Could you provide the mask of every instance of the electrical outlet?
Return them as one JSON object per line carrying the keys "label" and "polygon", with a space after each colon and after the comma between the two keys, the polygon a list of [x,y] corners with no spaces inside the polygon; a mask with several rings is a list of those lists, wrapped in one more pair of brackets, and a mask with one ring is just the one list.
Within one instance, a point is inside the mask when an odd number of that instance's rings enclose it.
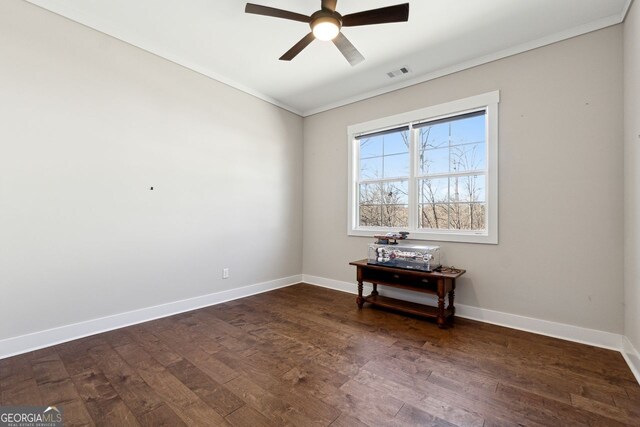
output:
{"label": "electrical outlet", "polygon": [[229,269],[227,268],[223,268],[222,277],[224,279],[228,279],[229,277]]}

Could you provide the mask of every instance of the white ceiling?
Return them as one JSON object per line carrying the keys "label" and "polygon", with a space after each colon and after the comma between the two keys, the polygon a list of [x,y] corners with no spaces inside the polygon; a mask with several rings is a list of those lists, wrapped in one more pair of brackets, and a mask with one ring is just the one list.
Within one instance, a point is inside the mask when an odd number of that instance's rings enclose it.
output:
{"label": "white ceiling", "polygon": [[[344,28],[343,32],[367,59],[352,68],[331,42],[315,41],[290,63],[277,59],[310,30],[307,24],[244,13],[245,0],[27,0],[35,4],[233,86],[302,115],[307,115],[554,42],[621,22],[632,0],[339,0],[337,9],[342,15],[410,1],[409,23]],[[320,0],[250,0],[255,3],[310,15],[320,8]],[[412,73],[391,80],[385,73],[408,65]]]}

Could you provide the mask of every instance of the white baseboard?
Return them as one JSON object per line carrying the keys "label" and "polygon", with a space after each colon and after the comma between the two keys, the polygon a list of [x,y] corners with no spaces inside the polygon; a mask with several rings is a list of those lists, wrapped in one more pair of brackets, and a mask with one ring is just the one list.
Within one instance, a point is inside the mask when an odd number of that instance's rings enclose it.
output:
{"label": "white baseboard", "polygon": [[96,334],[152,320],[177,314],[237,299],[292,285],[301,282],[302,276],[296,275],[288,277],[187,299],[109,316],[90,320],[6,339],[0,340],[0,359],[28,352]]}
{"label": "white baseboard", "polygon": [[533,333],[552,337],[598,347],[618,351],[621,349],[623,335],[566,324],[528,317],[465,305],[456,305],[456,315],[461,317]]}
{"label": "white baseboard", "polygon": [[[456,304],[456,316],[516,329],[538,334],[618,351],[622,350],[623,335],[585,328],[512,314],[470,306],[460,304]],[[357,293],[357,288],[355,283],[344,282],[310,275],[303,275],[303,282],[323,287],[355,294]],[[428,295],[382,287],[378,289],[380,293],[390,297],[405,299],[409,296],[412,302],[435,302],[435,298]],[[365,284],[365,289],[371,289],[371,285]]]}
{"label": "white baseboard", "polygon": [[627,337],[623,337],[623,345],[622,354],[634,375],[637,381],[640,383],[640,352],[635,348],[631,342]]}

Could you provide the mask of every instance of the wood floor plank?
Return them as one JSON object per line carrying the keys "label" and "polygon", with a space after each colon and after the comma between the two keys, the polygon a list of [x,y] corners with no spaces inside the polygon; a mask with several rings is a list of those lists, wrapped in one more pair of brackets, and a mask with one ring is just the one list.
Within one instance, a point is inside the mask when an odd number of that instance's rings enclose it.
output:
{"label": "wood floor plank", "polygon": [[139,345],[140,345],[160,363],[164,366],[167,366],[180,361],[183,360],[182,356],[172,351],[170,347],[163,342],[146,328],[138,325],[127,329],[127,331]]}
{"label": "wood floor plank", "polygon": [[[341,392],[346,393],[346,399],[343,401],[349,403],[340,409],[359,415],[359,418],[368,423],[375,424],[372,420],[378,420],[378,422],[390,422],[400,410],[405,403],[400,400],[395,398],[385,393],[379,393],[376,389],[353,380],[351,380],[340,387]],[[361,415],[362,411],[360,408],[366,408],[370,418],[365,418]],[[331,402],[334,404],[342,405],[337,402]],[[358,410],[353,409],[358,408]]]}
{"label": "wood floor plank", "polygon": [[63,380],[70,377],[64,366],[63,362],[57,354],[53,354],[33,360],[32,365],[34,377],[39,385]]}
{"label": "wood floor plank", "polygon": [[[32,360],[34,375],[43,404],[48,405],[54,405],[63,409],[65,425],[95,425],[95,416],[91,415],[86,403],[83,399],[58,352],[57,352]],[[86,359],[80,358],[83,364],[87,363]],[[82,371],[90,372],[83,368]]]}
{"label": "wood floor plank", "polygon": [[[89,353],[90,349],[79,351],[75,349],[70,349],[68,350],[64,350],[59,353],[60,358],[63,364],[65,369],[70,376],[74,376],[91,371],[95,371],[95,360]],[[98,345],[105,346],[104,342]]]}
{"label": "wood floor plank", "polygon": [[95,423],[87,409],[85,403],[80,399],[66,402],[62,405],[56,405],[58,408],[62,408],[64,417],[64,425],[68,427],[75,426],[95,426]]}
{"label": "wood floor plank", "polygon": [[625,388],[626,393],[627,391],[628,398],[637,402],[640,402],[640,387],[637,383],[632,385],[626,385]]}
{"label": "wood floor plank", "polygon": [[242,400],[230,391],[223,385],[214,380],[187,360],[182,360],[167,367],[168,371],[172,373],[179,380],[219,414],[224,417],[237,410],[245,404]]}
{"label": "wood floor plank", "polygon": [[74,383],[70,377],[62,380],[43,383],[38,385],[38,388],[43,401],[48,405],[64,406],[66,404],[80,399],[79,393]]}
{"label": "wood floor plank", "polygon": [[163,404],[145,413],[138,417],[138,420],[141,426],[148,427],[176,427],[187,426],[175,413],[168,405]]}
{"label": "wood floor plank", "polygon": [[320,383],[329,385],[337,389],[350,380],[350,377],[342,374],[335,370],[329,367],[314,363],[307,363],[304,360],[303,362],[282,376],[284,380],[292,385],[299,385],[303,390],[306,383]]}
{"label": "wood floor plank", "polygon": [[10,406],[14,405],[18,406],[43,405],[43,400],[40,393],[40,390],[37,383],[32,377],[28,379],[15,381],[11,384],[3,388],[1,399],[2,406]]}
{"label": "wood floor plank", "polygon": [[[497,391],[498,398],[509,407],[514,409],[541,423],[558,425],[563,422],[579,425],[587,425],[591,423],[599,425],[616,426],[622,424],[612,419],[605,417],[598,413],[589,414],[577,405],[568,404],[525,390],[500,384]],[[579,400],[585,398],[578,396]]]}
{"label": "wood floor plank", "polygon": [[330,424],[331,427],[368,427],[368,425],[356,418],[345,413],[341,413],[341,414],[335,421]]}
{"label": "wood floor plank", "polygon": [[629,399],[615,398],[614,403],[616,407],[625,409],[632,419],[640,419],[640,399]]}
{"label": "wood floor plank", "polygon": [[157,394],[138,374],[135,369],[128,365],[110,345],[104,344],[90,349],[89,353],[94,361],[94,366],[104,375],[121,399],[131,408],[135,415],[139,418],[148,412],[153,411],[159,407],[165,405],[163,401]]}
{"label": "wood floor plank", "polygon": [[248,405],[243,406],[227,416],[226,419],[229,423],[235,427],[274,427],[280,425],[271,421]]}
{"label": "wood floor plank", "polygon": [[136,426],[139,425],[135,416],[127,406],[120,398],[116,392],[102,373],[87,372],[73,377],[73,382],[79,394],[82,398],[92,418],[96,424],[103,425]]}
{"label": "wood floor plank", "polygon": [[578,395],[572,395],[572,404],[575,408],[579,408],[589,412],[594,413],[604,418],[608,422],[606,419],[611,419],[626,424],[632,424],[633,421],[628,411],[624,408],[606,404]]}
{"label": "wood floor plank", "polygon": [[232,392],[242,398],[248,405],[271,421],[279,425],[328,425],[320,420],[313,420],[308,418],[285,402],[266,390],[258,386],[247,377],[243,375],[230,381],[227,385]]}
{"label": "wood floor plank", "polygon": [[[405,404],[398,413],[395,418],[395,421],[400,425],[409,427],[410,426],[420,427],[427,426],[450,427],[454,427],[458,425],[467,425],[465,424],[454,424],[438,418],[430,413],[423,411],[408,404]],[[484,419],[482,424],[484,426]]]}
{"label": "wood floor plank", "polygon": [[58,405],[64,408],[66,426],[115,425],[172,426],[219,425],[249,426],[312,425],[337,427],[430,425],[441,426],[539,426],[590,425],[597,426],[640,425],[640,387],[620,354],[616,352],[465,319],[456,319],[455,327],[441,330],[432,322],[383,310],[357,309],[353,295],[301,284],[120,329],[0,360],[0,405]]}
{"label": "wood floor plank", "polygon": [[2,384],[0,391],[0,405],[18,405],[22,404],[33,405],[42,405],[42,400],[29,358],[27,357],[12,357],[0,361],[0,381]]}
{"label": "wood floor plank", "polygon": [[258,344],[258,342],[253,336],[245,334],[247,333],[239,328],[221,320],[203,310],[198,310],[192,317],[193,323],[189,326],[200,334],[204,335],[212,339],[227,350],[236,351],[244,351]]}

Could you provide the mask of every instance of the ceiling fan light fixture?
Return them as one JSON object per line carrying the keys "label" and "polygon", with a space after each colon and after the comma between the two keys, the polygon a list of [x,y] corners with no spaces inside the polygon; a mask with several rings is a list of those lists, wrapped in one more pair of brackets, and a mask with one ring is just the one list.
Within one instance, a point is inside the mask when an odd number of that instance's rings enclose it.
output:
{"label": "ceiling fan light fixture", "polygon": [[316,39],[323,41],[328,41],[332,40],[339,34],[340,30],[340,24],[338,20],[332,17],[320,17],[313,21],[312,26],[312,32]]}
{"label": "ceiling fan light fixture", "polygon": [[281,9],[249,3],[245,7],[245,13],[267,16],[306,23],[310,26],[311,31],[286,52],[279,59],[283,61],[290,61],[315,40],[332,41],[352,67],[365,60],[363,56],[341,31],[342,26],[350,27],[401,22],[406,22],[409,18],[409,3],[400,4],[343,15],[336,11],[337,0],[321,0],[321,9],[309,16]]}

